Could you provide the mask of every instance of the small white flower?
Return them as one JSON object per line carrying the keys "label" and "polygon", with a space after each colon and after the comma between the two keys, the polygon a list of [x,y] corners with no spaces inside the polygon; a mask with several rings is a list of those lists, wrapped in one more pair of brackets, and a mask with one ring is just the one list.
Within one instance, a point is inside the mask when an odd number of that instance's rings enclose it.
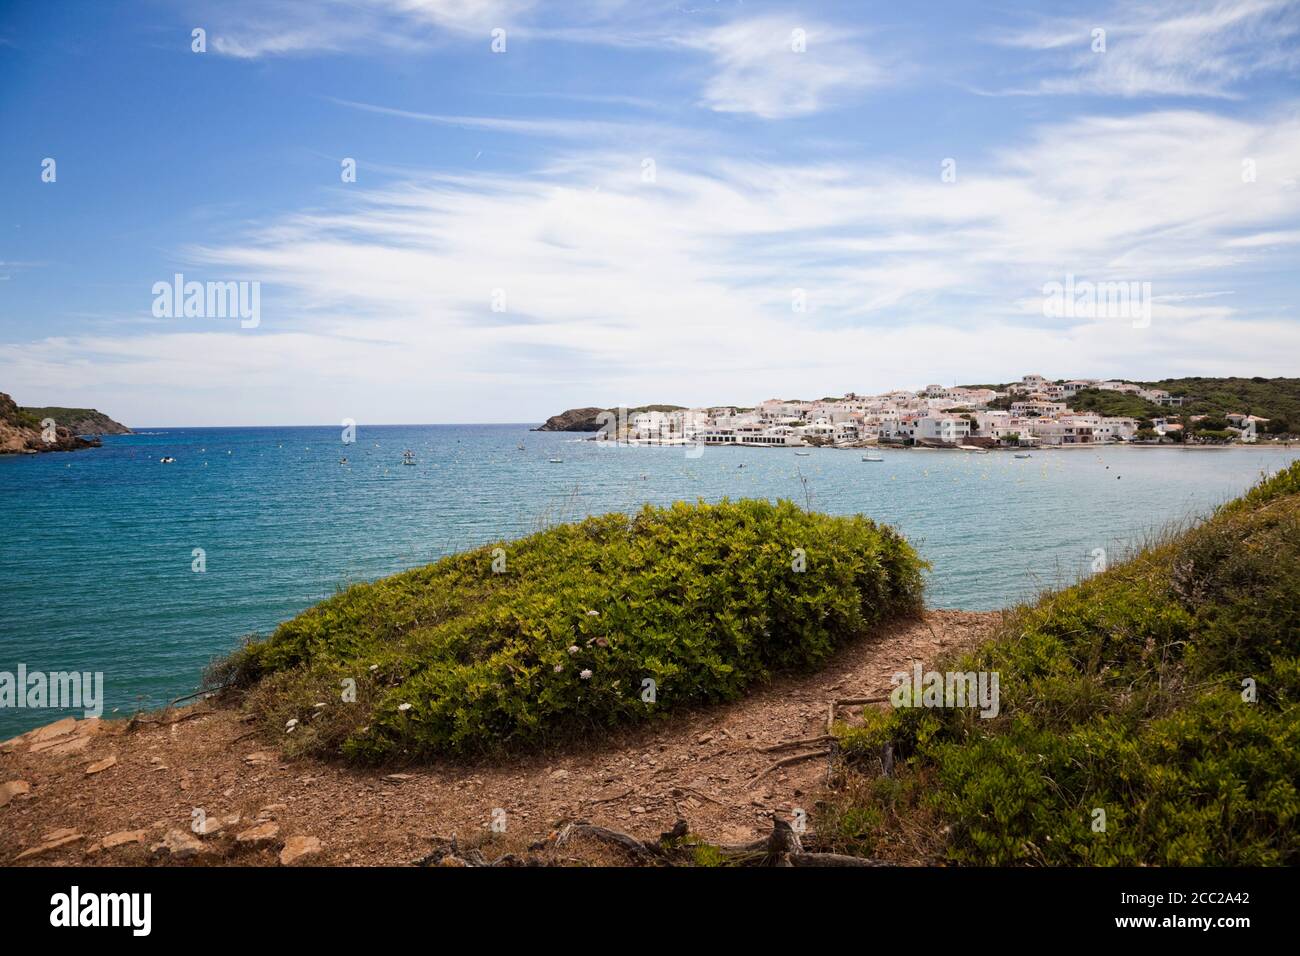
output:
{"label": "small white flower", "polygon": [[554,667],[554,673],[558,673],[562,672],[564,665],[562,664],[555,664]]}
{"label": "small white flower", "polygon": [[567,650],[570,655],[577,654],[580,649],[577,645],[571,645]]}
{"label": "small white flower", "polygon": [[588,680],[593,676],[593,672],[589,669],[585,669],[579,673],[580,678],[584,680]]}
{"label": "small white flower", "polygon": [[591,616],[595,617],[599,616],[599,612],[595,610],[589,610],[586,612],[587,616]]}
{"label": "small white flower", "polygon": [[409,711],[412,706],[410,703],[403,703],[398,705],[398,710],[402,712]]}

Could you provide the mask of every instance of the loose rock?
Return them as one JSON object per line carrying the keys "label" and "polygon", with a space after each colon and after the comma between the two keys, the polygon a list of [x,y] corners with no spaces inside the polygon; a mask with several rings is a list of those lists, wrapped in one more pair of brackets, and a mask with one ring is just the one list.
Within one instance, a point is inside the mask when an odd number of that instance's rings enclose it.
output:
{"label": "loose rock", "polygon": [[313,836],[292,836],[287,839],[279,858],[282,865],[292,865],[302,859],[320,853],[322,845],[319,839]]}
{"label": "loose rock", "polygon": [[116,765],[117,761],[116,756],[109,756],[93,763],[86,767],[85,773],[87,776],[97,774]]}
{"label": "loose rock", "polygon": [[21,780],[13,780],[0,785],[0,807],[7,805],[14,797],[26,794],[30,792],[30,785],[27,781]]}
{"label": "loose rock", "polygon": [[266,822],[237,834],[235,838],[237,843],[247,846],[264,846],[275,842],[279,834],[279,825],[272,822]]}

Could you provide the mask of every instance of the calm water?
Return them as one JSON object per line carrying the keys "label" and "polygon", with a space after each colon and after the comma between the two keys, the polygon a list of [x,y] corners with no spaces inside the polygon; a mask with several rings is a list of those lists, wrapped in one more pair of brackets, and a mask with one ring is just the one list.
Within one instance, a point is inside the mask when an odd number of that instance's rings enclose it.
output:
{"label": "calm water", "polygon": [[[341,445],[339,428],[177,429],[106,438],[104,448],[76,453],[0,458],[0,669],[103,671],[107,713],[157,705],[194,689],[207,661],[235,646],[242,634],[265,631],[350,582],[372,579],[475,545],[529,533],[547,521],[682,499],[757,496],[805,501],[805,483],[813,507],[835,514],[863,513],[900,528],[934,565],[928,593],[933,606],[992,610],[1088,572],[1096,547],[1113,556],[1145,532],[1205,511],[1300,456],[1300,449],[1196,451],[1169,449],[1035,452],[1032,458],[928,451],[885,452],[885,463],[863,463],[859,452],[814,449],[806,458],[777,449],[710,449],[690,460],[681,449],[604,447],[569,434],[533,433],[521,426],[361,426],[355,444]],[[0,738],[57,718],[56,711],[0,709]],[[206,573],[191,571],[194,548],[206,551]],[[410,448],[418,458],[416,467],[402,467],[402,450]]]}

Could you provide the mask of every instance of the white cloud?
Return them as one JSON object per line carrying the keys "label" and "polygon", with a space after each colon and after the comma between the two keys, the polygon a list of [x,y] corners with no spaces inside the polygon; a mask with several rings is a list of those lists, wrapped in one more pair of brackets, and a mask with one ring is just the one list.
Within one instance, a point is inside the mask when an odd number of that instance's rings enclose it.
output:
{"label": "white cloud", "polygon": [[[1095,375],[1283,374],[1300,350],[1300,323],[1266,308],[1243,267],[1284,269],[1286,243],[1241,241],[1244,236],[1289,236],[1300,217],[1300,192],[1293,185],[1300,148],[1300,117],[1292,110],[1274,119],[1248,122],[1188,111],[1074,120],[1043,127],[986,165],[963,161],[957,183],[941,183],[938,165],[909,171],[863,165],[765,165],[747,161],[660,156],[655,184],[641,182],[640,154],[574,151],[527,176],[432,176],[358,194],[340,208],[291,216],[232,244],[192,248],[183,269],[195,278],[257,278],[264,283],[261,329],[241,330],[209,320],[176,320],[176,332],[150,320],[137,335],[55,340],[0,349],[9,384],[29,403],[55,400],[56,385],[75,382],[78,394],[113,394],[103,404],[136,422],[322,422],[343,414],[371,421],[519,420],[577,404],[660,401],[695,403],[1012,377],[1028,367]],[[1036,305],[1043,286],[1068,274],[1087,280],[1149,281],[1155,298],[1150,329],[1125,322],[1047,320]],[[1241,180],[1241,156],[1256,160],[1256,182]],[[808,312],[791,311],[794,288],[807,290]],[[1232,298],[1197,302],[1196,297],[1232,287]],[[505,292],[507,311],[490,308],[497,288]],[[165,393],[165,409],[144,405]]]}
{"label": "white cloud", "polygon": [[[777,17],[764,17],[737,21],[682,39],[684,45],[707,52],[713,59],[713,74],[704,88],[703,101],[709,108],[721,112],[751,113],[764,118],[779,118],[813,113],[831,104],[838,95],[885,84],[890,75],[852,31],[817,23]],[[796,53],[796,44],[804,48]]]}
{"label": "white cloud", "polygon": [[208,32],[211,50],[219,54],[245,59],[282,55],[331,52],[377,47],[417,50],[426,46],[440,34],[483,35],[485,50],[490,29],[511,26],[533,6],[533,0],[320,0],[268,3],[263,0],[225,0],[218,4],[204,1],[192,6]]}
{"label": "white cloud", "polygon": [[[1050,75],[1034,87],[1011,92],[1055,94],[1095,93],[1124,96],[1164,95],[1223,97],[1233,95],[1235,85],[1262,72],[1294,69],[1300,62],[1300,5],[1294,0],[1170,0],[1142,6],[1122,4],[1092,18],[1061,21],[993,39],[1004,45],[1043,52]],[[1105,30],[1105,52],[1093,51],[1093,30]]]}

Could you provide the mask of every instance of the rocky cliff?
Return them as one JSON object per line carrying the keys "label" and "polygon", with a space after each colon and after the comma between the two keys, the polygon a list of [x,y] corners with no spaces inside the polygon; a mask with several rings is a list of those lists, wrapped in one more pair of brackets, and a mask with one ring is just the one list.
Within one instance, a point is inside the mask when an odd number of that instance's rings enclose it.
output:
{"label": "rocky cliff", "polygon": [[0,392],[0,454],[32,454],[49,451],[69,451],[98,446],[102,443],[97,439],[83,439],[71,428],[55,419],[56,424],[52,435],[47,435],[41,424],[42,418],[53,418],[53,415],[35,415],[32,411],[19,408],[9,395]]}
{"label": "rocky cliff", "polygon": [[606,410],[598,407],[587,407],[583,408],[570,409],[560,414],[552,416],[542,425],[535,430],[539,431],[593,432],[600,430],[602,424],[597,417]]}
{"label": "rocky cliff", "polygon": [[[551,417],[534,431],[545,431],[593,432],[601,430],[607,422],[614,424],[621,422],[625,423],[638,413],[656,411],[662,412],[683,411],[685,406],[666,404],[657,404],[626,408],[611,408],[587,407],[570,409],[558,415]],[[616,417],[602,421],[599,416],[607,412]]]}

